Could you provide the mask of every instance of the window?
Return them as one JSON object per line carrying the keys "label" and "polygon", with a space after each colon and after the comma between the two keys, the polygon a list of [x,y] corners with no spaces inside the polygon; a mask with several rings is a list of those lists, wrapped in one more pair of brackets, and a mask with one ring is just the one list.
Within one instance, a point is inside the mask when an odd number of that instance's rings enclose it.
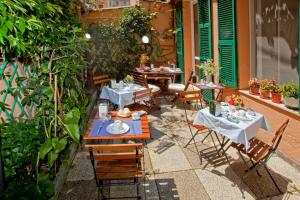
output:
{"label": "window", "polygon": [[109,0],[109,3],[110,7],[121,7],[130,6],[130,0]]}
{"label": "window", "polygon": [[280,83],[284,83],[292,81],[297,82],[299,80],[298,63],[298,1],[294,0],[254,0],[253,11],[252,36],[254,46],[252,48],[253,55],[252,60],[253,58],[252,76],[261,79],[275,79]]}
{"label": "window", "polygon": [[85,10],[90,11],[96,11],[100,9],[107,9],[123,7],[133,6],[137,4],[138,3],[137,0],[85,0],[84,2],[85,6]]}

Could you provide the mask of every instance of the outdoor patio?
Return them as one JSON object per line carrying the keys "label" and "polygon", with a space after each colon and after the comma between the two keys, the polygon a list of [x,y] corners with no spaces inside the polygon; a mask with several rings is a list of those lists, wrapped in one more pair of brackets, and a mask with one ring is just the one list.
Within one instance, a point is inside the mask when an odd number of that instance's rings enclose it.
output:
{"label": "outdoor patio", "polygon": [[[300,182],[300,176],[299,169],[292,166],[281,158],[275,155],[269,160],[268,165],[275,179],[284,195],[279,195],[270,178],[263,168],[260,171],[262,178],[253,173],[248,177],[242,180],[246,167],[239,157],[236,150],[231,148],[227,152],[230,161],[230,165],[224,157],[220,157],[213,146],[211,140],[207,140],[202,144],[203,135],[199,134],[196,138],[198,147],[203,150],[205,157],[201,166],[200,161],[193,144],[189,145],[186,149],[184,146],[191,137],[186,123],[183,109],[179,107],[172,109],[170,105],[165,98],[159,97],[159,103],[161,106],[161,111],[152,111],[149,116],[150,126],[150,130],[152,138],[146,141],[145,150],[145,167],[146,175],[145,182],[141,186],[141,194],[143,199],[165,199],[198,200],[210,199],[214,200],[225,199],[268,199],[272,197],[271,199],[300,199],[299,193],[295,192],[294,186],[299,188]],[[79,149],[68,174],[67,179],[58,199],[62,200],[69,199],[97,199],[97,188],[95,182],[91,163],[86,158],[86,152]],[[111,196],[129,196],[135,194],[135,186],[119,186],[111,188],[110,192],[106,191]]]}

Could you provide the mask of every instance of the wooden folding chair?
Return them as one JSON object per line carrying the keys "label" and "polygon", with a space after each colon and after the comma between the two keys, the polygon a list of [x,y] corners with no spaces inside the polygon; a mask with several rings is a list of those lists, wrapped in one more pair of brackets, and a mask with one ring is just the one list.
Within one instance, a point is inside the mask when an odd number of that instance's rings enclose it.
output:
{"label": "wooden folding chair", "polygon": [[[263,166],[269,175],[272,181],[280,193],[282,193],[282,192],[269,171],[267,166],[266,165],[267,161],[269,160],[271,156],[276,150],[282,138],[284,132],[290,120],[286,120],[278,129],[274,134],[271,145],[268,144],[258,139],[259,138],[254,138],[250,140],[250,147],[246,150],[244,145],[242,144],[232,143],[231,146],[238,150],[238,152],[243,161],[247,167],[248,168],[247,173],[242,177],[245,178],[250,175],[253,171],[256,171],[257,175],[261,176],[258,170],[260,168],[259,167]],[[247,155],[251,164],[251,166],[249,167],[243,155],[241,154]]]}
{"label": "wooden folding chair", "polygon": [[153,104],[151,96],[152,96],[151,91],[151,89],[145,89],[138,91],[134,92],[133,97],[132,99],[134,103],[131,105],[126,106],[131,110],[134,111],[138,111],[143,110],[147,111],[147,112],[151,110]]}
{"label": "wooden folding chair", "polygon": [[[184,145],[185,148],[193,141],[197,152],[199,155],[201,163],[202,165],[202,155],[197,146],[196,143],[195,139],[196,135],[203,133],[204,130],[208,130],[207,127],[206,127],[202,125],[195,125],[193,124],[194,120],[194,114],[200,109],[202,109],[202,98],[201,94],[199,90],[195,91],[178,91],[177,96],[174,103],[183,103],[184,105],[185,115],[189,130],[191,134],[191,138],[185,146]],[[192,114],[190,115],[188,115],[187,110],[187,104],[188,106],[191,102],[195,102],[197,103],[193,106]],[[208,135],[212,135],[210,131],[205,138],[201,141],[203,142],[208,136]],[[192,127],[196,129],[196,132],[194,133],[193,134]]]}
{"label": "wooden folding chair", "polygon": [[93,81],[94,85],[100,86],[100,89],[104,86],[108,84],[110,81],[109,77],[107,76],[109,75],[100,75],[96,76],[93,76]]}
{"label": "wooden folding chair", "polygon": [[[144,172],[142,163],[143,153],[143,143],[135,143],[133,144],[93,144],[85,145],[85,149],[88,153],[87,154],[87,158],[90,159],[92,164],[97,187],[98,187],[98,199],[113,199],[134,198],[141,199],[139,188],[139,179],[144,177]],[[136,187],[137,195],[133,197],[112,197],[106,198],[103,192],[104,187],[120,186],[118,185],[135,185]],[[117,182],[110,182],[114,180],[120,180]]]}
{"label": "wooden folding chair", "polygon": [[151,101],[154,107],[155,106],[157,105],[157,97],[161,91],[160,87],[157,86],[152,84],[148,84],[147,80],[144,74],[140,73],[141,72],[134,71],[133,73],[132,71],[133,80],[134,78],[134,83],[142,86],[146,88],[151,90]]}

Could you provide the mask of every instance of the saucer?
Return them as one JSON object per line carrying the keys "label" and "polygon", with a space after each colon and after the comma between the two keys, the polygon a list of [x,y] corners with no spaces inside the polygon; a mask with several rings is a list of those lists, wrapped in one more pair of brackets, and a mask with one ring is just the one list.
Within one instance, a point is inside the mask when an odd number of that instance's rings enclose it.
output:
{"label": "saucer", "polygon": [[114,129],[115,124],[113,123],[109,125],[108,125],[106,129],[107,132],[114,135],[117,135],[127,133],[125,132],[129,131],[129,127],[126,123],[122,123],[122,127],[119,129],[118,130]]}

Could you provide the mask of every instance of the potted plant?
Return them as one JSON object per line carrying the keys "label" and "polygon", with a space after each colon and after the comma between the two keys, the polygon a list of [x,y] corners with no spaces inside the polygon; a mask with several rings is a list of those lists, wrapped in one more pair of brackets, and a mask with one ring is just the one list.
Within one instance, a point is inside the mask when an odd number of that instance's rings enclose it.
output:
{"label": "potted plant", "polygon": [[260,93],[260,97],[264,99],[268,99],[270,98],[271,90],[273,86],[275,83],[275,81],[273,80],[263,79],[265,80],[260,80],[259,83]]}
{"label": "potted plant", "polygon": [[259,83],[258,79],[254,78],[252,80],[251,78],[248,82],[249,88],[249,93],[255,95],[259,95]]}
{"label": "potted plant", "polygon": [[145,54],[142,54],[140,58],[140,67],[144,69],[149,63],[150,61],[150,57]]}
{"label": "potted plant", "polygon": [[218,72],[218,68],[216,64],[214,63],[213,59],[207,59],[206,61],[199,66],[197,66],[201,69],[200,70],[202,69],[202,71],[205,77],[206,82],[213,82],[213,76]]}
{"label": "potted plant", "polygon": [[299,85],[294,83],[290,83],[283,85],[282,90],[282,91],[284,103],[287,107],[291,108],[296,109],[299,107],[299,93],[298,95],[299,89]]}
{"label": "potted plant", "polygon": [[277,103],[281,103],[282,99],[282,92],[281,94],[282,90],[282,86],[275,84],[272,86],[271,94],[272,98],[271,97],[272,102]]}
{"label": "potted plant", "polygon": [[124,83],[133,83],[134,81],[134,80],[133,76],[129,75],[127,75],[123,80]]}
{"label": "potted plant", "polygon": [[240,95],[235,95],[233,94],[228,100],[228,104],[235,107],[236,109],[240,109],[239,108],[244,106],[244,104],[242,98],[241,99]]}

